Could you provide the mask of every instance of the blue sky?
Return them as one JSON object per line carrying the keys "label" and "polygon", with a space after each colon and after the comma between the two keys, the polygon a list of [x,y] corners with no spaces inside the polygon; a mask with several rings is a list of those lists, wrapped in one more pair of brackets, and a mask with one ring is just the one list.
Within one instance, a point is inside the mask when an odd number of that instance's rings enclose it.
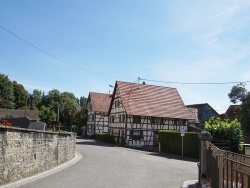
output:
{"label": "blue sky", "polygon": [[[72,92],[78,97],[83,96],[87,97],[90,91],[108,93],[112,89],[108,85],[114,85],[116,80],[134,82],[139,78],[171,82],[217,82],[250,81],[250,1],[230,0],[207,1],[189,0],[166,1],[162,0],[91,0],[72,1],[56,0],[51,1],[45,0],[31,1],[25,0],[21,1],[15,0],[6,1],[0,0],[0,25],[31,44],[56,57],[56,59],[32,47],[9,33],[0,26],[0,73],[8,75],[10,79],[22,84],[31,93],[35,88],[47,92],[53,89]],[[234,84],[216,85],[187,85],[160,83],[145,81],[149,84],[165,86],[177,88],[185,104],[208,103],[221,114],[231,105],[227,95]],[[249,82],[245,88],[250,90]]]}

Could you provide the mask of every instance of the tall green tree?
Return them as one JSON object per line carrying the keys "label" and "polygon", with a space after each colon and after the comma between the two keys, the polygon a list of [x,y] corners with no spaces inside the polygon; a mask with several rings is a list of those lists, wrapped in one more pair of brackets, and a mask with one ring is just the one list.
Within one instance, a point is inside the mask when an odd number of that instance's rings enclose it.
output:
{"label": "tall green tree", "polygon": [[237,84],[237,85],[232,87],[231,91],[228,95],[230,99],[231,102],[235,103],[240,101],[241,102],[240,109],[240,120],[243,131],[243,134],[246,135],[250,136],[250,99],[250,92],[248,92],[245,88],[245,84]]}
{"label": "tall green tree", "polygon": [[81,95],[80,99],[77,99],[80,107],[85,107],[87,103],[87,98],[86,98],[82,96]]}
{"label": "tall green tree", "polygon": [[64,125],[71,125],[73,124],[75,115],[78,110],[78,103],[76,98],[73,93],[66,92],[62,92],[60,96],[60,120],[63,124]]}
{"label": "tall green tree", "polygon": [[75,115],[74,123],[76,126],[76,131],[78,135],[81,135],[82,131],[83,128],[86,127],[87,123],[87,118],[86,109],[85,107],[81,107],[83,108],[79,108],[81,109],[77,111]]}
{"label": "tall green tree", "polygon": [[42,93],[40,90],[36,89],[34,89],[32,94],[29,94],[28,102],[30,109],[34,110],[35,109],[39,109],[41,107],[42,103],[42,96],[43,98]]}
{"label": "tall green tree", "polygon": [[234,104],[238,102],[241,102],[244,97],[246,96],[247,92],[246,88],[245,90],[245,85],[244,83],[240,83],[236,85],[232,87],[232,88],[229,94],[228,95],[230,99],[230,102],[234,103]]}
{"label": "tall green tree", "polygon": [[15,81],[13,81],[13,91],[15,98],[15,107],[16,109],[25,108],[26,102],[26,100],[28,93],[25,89],[23,85],[19,84]]}
{"label": "tall green tree", "polygon": [[4,105],[0,107],[0,108],[4,108],[13,109],[15,108],[15,98],[14,94],[13,85],[11,81],[8,77],[9,76],[3,75],[5,74],[0,74],[0,95],[4,100]]}
{"label": "tall green tree", "polygon": [[55,111],[50,109],[49,107],[44,107],[46,106],[42,105],[39,110],[39,120],[48,124],[50,124],[51,121],[55,121],[56,119],[56,115]]}
{"label": "tall green tree", "polygon": [[241,122],[244,134],[250,136],[250,92],[248,92],[244,98],[242,99],[241,110],[240,108],[241,118],[240,120]]}
{"label": "tall green tree", "polygon": [[49,91],[47,95],[47,97],[46,95],[43,102],[43,106],[44,104],[46,107],[50,107],[48,108],[55,110],[53,111],[57,111],[58,105],[60,102],[60,95],[61,95],[59,90],[55,89],[54,89],[50,91]]}

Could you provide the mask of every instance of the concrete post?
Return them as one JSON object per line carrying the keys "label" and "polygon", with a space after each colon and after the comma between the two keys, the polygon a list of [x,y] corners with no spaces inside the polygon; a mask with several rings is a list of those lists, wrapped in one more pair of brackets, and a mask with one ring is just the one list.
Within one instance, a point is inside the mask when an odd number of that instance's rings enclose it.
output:
{"label": "concrete post", "polygon": [[[198,166],[200,167],[199,172],[199,177],[202,176],[206,176],[207,174],[207,169],[206,152],[206,141],[207,141],[211,142],[212,138],[211,134],[210,133],[206,131],[202,131],[199,135],[200,141],[201,139],[200,146],[200,164]],[[199,184],[200,182],[200,177],[199,179]]]}

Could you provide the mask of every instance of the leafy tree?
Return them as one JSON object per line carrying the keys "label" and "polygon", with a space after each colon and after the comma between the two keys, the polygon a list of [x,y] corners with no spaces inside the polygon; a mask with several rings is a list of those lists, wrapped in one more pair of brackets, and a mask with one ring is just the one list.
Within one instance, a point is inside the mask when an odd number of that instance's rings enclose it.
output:
{"label": "leafy tree", "polygon": [[58,105],[60,102],[60,91],[56,89],[52,89],[54,90],[49,91],[47,95],[47,96],[44,97],[43,101],[43,105],[52,109],[55,111],[57,111]]}
{"label": "leafy tree", "polygon": [[66,92],[62,92],[60,96],[60,121],[65,125],[72,125],[73,123],[75,114],[78,110],[78,104],[76,98],[73,93]]}
{"label": "leafy tree", "polygon": [[85,126],[86,128],[87,123],[87,119],[86,108],[82,107],[79,111],[76,112],[74,122],[76,126],[76,128],[75,128],[78,135],[79,133],[79,136],[82,132],[82,130]]}
{"label": "leafy tree", "polygon": [[15,98],[15,107],[16,109],[20,109],[25,107],[26,103],[27,92],[23,86],[24,85],[19,84],[15,81],[13,81],[13,90]]}
{"label": "leafy tree", "polygon": [[56,114],[54,110],[49,108],[50,107],[44,107],[46,106],[42,105],[39,110],[39,117],[40,121],[45,122],[45,123],[50,124],[51,121],[55,121],[56,117]]}
{"label": "leafy tree", "polygon": [[0,107],[3,108],[14,109],[15,107],[15,98],[13,88],[13,86],[11,80],[8,78],[9,77],[3,74],[0,74],[0,97],[2,97],[4,101],[4,105]]}
{"label": "leafy tree", "polygon": [[234,104],[238,102],[242,101],[242,99],[246,96],[247,92],[246,88],[245,90],[245,85],[244,83],[240,83],[235,86],[233,86],[229,94],[228,95],[230,99],[230,102],[234,103]]}
{"label": "leafy tree", "polygon": [[231,102],[235,103],[240,101],[242,102],[240,108],[240,120],[242,127],[244,135],[250,135],[250,98],[250,92],[248,92],[245,88],[245,84],[241,83],[242,84],[237,84],[237,85],[232,87],[231,91],[228,95],[230,99]]}
{"label": "leafy tree", "polygon": [[241,117],[241,121],[240,119],[242,126],[243,130],[245,135],[250,135],[250,92],[248,92],[246,96],[242,99],[241,110],[240,109]]}
{"label": "leafy tree", "polygon": [[218,138],[222,138],[230,141],[230,148],[232,152],[235,152],[240,153],[242,148],[241,147],[241,142],[243,137],[242,133],[241,124],[237,121],[239,120],[234,120],[230,122],[227,120],[221,120],[220,118],[216,117],[212,117],[207,121],[205,123],[205,130],[211,133],[212,136]]}
{"label": "leafy tree", "polygon": [[28,104],[30,108],[30,109],[34,110],[35,109],[39,109],[42,104],[42,92],[40,90],[36,89],[34,89],[32,94],[29,94],[28,100]]}
{"label": "leafy tree", "polygon": [[87,98],[86,98],[82,96],[81,95],[79,102],[79,106],[81,107],[85,107],[87,103]]}

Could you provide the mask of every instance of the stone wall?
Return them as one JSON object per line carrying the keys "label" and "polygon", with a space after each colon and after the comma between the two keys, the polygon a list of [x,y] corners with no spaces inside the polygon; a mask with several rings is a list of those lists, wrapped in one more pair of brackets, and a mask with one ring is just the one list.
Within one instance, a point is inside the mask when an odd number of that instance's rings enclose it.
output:
{"label": "stone wall", "polygon": [[6,127],[0,127],[0,185],[6,183],[20,179],[52,168],[56,166],[72,159],[75,157],[75,133],[60,133],[41,131],[31,130],[18,128]]}

